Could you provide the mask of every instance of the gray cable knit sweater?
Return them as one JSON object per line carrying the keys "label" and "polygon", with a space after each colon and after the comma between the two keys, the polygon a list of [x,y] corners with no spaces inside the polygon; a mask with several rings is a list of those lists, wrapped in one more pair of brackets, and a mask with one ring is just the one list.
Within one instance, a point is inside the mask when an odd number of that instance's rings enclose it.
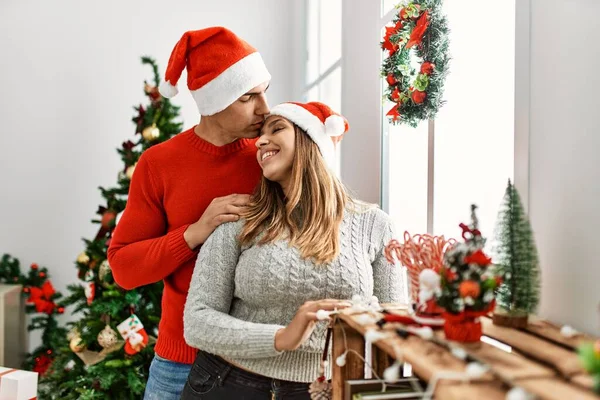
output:
{"label": "gray cable knit sweater", "polygon": [[374,208],[363,212],[346,211],[340,227],[341,253],[332,263],[320,266],[301,258],[298,250],[282,240],[265,245],[240,246],[237,238],[243,226],[243,221],[220,225],[203,245],[197,260],[184,310],[184,338],[189,345],[220,356],[252,372],[277,379],[300,382],[311,382],[316,378],[325,341],[326,323],[319,323],[308,341],[295,351],[277,352],[274,347],[274,338],[276,331],[286,326],[293,318],[298,308],[306,301],[329,298],[350,299],[356,294],[369,298],[374,294],[382,303],[402,301],[403,285],[399,269],[386,261],[383,252],[384,247],[393,236],[390,217],[379,209]]}

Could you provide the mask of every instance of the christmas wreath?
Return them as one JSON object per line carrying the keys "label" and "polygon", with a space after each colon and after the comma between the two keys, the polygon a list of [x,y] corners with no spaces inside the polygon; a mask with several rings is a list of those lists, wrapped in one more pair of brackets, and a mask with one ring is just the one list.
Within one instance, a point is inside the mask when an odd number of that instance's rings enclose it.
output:
{"label": "christmas wreath", "polygon": [[442,98],[444,81],[448,71],[448,30],[446,18],[442,14],[442,0],[415,0],[395,6],[399,11],[392,21],[393,25],[385,27],[386,32],[381,45],[382,49],[388,53],[382,64],[382,76],[386,79],[387,85],[383,97],[395,104],[386,114],[390,118],[392,123],[404,123],[415,127],[419,121],[432,119],[443,104]]}

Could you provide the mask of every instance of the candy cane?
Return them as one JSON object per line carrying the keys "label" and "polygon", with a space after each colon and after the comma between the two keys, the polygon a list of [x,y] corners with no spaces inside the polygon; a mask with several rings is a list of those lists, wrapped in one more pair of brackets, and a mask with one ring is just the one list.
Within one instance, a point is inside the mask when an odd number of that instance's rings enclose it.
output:
{"label": "candy cane", "polygon": [[444,236],[435,236],[428,234],[417,235],[411,236],[409,232],[404,231],[404,244],[395,239],[391,240],[384,250],[385,256],[389,263],[394,263],[395,259],[399,261],[408,271],[410,282],[412,300],[416,301],[419,289],[419,277],[420,273],[423,269],[430,268],[437,272],[443,267],[443,258],[446,251],[457,242],[453,239],[446,240]]}

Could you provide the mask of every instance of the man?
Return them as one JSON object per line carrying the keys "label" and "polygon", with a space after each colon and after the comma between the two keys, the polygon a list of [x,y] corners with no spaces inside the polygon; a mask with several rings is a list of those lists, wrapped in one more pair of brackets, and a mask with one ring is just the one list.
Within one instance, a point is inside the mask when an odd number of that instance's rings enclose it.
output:
{"label": "man", "polygon": [[225,28],[215,27],[185,33],[173,49],[163,83],[159,89],[164,97],[173,97],[177,92],[176,83],[187,66],[189,88],[202,116],[198,125],[144,152],[137,165],[131,183],[127,206],[113,236],[107,255],[115,281],[126,290],[164,280],[165,285],[162,300],[162,318],[159,325],[159,333],[144,399],[178,400],[197,352],[186,344],[183,335],[183,310],[198,249],[215,228],[222,223],[237,220],[240,212],[260,178],[260,169],[256,161],[254,141],[269,110],[265,94],[271,77],[259,53],[250,45]]}

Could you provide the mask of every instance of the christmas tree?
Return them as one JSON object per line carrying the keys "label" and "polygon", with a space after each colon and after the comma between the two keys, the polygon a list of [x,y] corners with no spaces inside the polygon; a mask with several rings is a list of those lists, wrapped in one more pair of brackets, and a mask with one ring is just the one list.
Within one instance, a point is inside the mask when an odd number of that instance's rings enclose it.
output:
{"label": "christmas tree", "polygon": [[73,307],[72,311],[80,318],[69,325],[69,332],[55,351],[56,356],[46,374],[40,381],[40,396],[44,399],[140,399],[143,394],[151,361],[154,354],[153,347],[161,313],[162,282],[129,291],[124,290],[114,282],[106,253],[118,216],[126,206],[129,184],[136,164],[142,153],[150,147],[167,140],[181,131],[182,123],[175,120],[179,117],[179,108],[171,104],[169,100],[161,97],[158,91],[159,78],[158,67],[153,59],[142,56],[142,63],[152,67],[154,77],[153,84],[144,83],[144,92],[148,99],[148,105],[135,107],[134,123],[136,139],[127,141],[117,150],[124,164],[115,187],[99,188],[105,201],[97,210],[99,217],[91,222],[101,225],[93,240],[84,239],[85,249],[77,258],[76,264],[79,279],[84,282],[68,286],[69,294],[60,305]]}
{"label": "christmas tree", "polygon": [[55,356],[55,350],[64,340],[67,331],[57,323],[56,315],[64,313],[64,307],[57,304],[62,298],[61,292],[56,292],[49,278],[47,268],[41,267],[35,263],[31,264],[29,271],[25,275],[21,270],[20,261],[8,254],[4,254],[0,260],[0,284],[17,284],[22,286],[23,295],[26,296],[26,314],[34,314],[28,327],[28,331],[42,330],[41,338],[42,342],[33,352],[27,354],[22,369],[38,372],[43,377]]}
{"label": "christmas tree", "polygon": [[500,308],[495,319],[496,323],[504,324],[499,319],[503,315],[509,318],[515,318],[519,317],[523,319],[518,325],[525,323],[527,315],[536,311],[539,301],[540,275],[537,251],[529,221],[524,211],[518,192],[509,180],[503,201],[497,219],[495,231],[495,239],[492,251],[497,272],[502,275],[504,283],[499,287],[497,294],[497,301]]}

